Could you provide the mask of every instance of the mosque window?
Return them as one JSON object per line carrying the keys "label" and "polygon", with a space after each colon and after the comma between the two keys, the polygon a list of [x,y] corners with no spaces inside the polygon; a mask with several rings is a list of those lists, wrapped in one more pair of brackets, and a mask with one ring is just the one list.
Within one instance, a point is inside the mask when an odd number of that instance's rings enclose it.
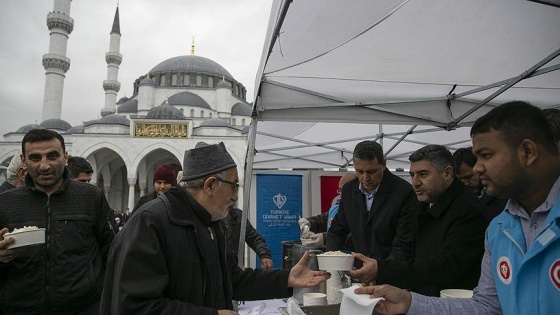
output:
{"label": "mosque window", "polygon": [[181,113],[184,113],[184,109],[182,108],[180,108]]}
{"label": "mosque window", "polygon": [[198,86],[198,87],[202,86],[202,77],[199,75],[197,75],[196,78],[196,86]]}
{"label": "mosque window", "polygon": [[201,110],[200,117],[204,117],[204,112],[205,111]]}
{"label": "mosque window", "polygon": [[213,86],[214,88],[214,82],[212,77],[208,77],[208,87],[212,88]]}
{"label": "mosque window", "polygon": [[194,114],[194,109],[191,109],[190,112],[190,117],[194,117],[195,113]]}
{"label": "mosque window", "polygon": [[235,95],[239,95],[239,90],[238,85],[234,85],[234,93]]}
{"label": "mosque window", "polygon": [[245,126],[245,119],[242,119],[242,125]]}
{"label": "mosque window", "polygon": [[190,76],[188,74],[184,74],[183,79],[183,86],[189,86],[190,84]]}
{"label": "mosque window", "polygon": [[171,83],[172,86],[177,86],[177,74],[173,74],[172,76]]}
{"label": "mosque window", "polygon": [[165,86],[166,79],[166,75],[161,75],[160,82],[160,86]]}
{"label": "mosque window", "polygon": [[234,125],[235,127],[236,123],[236,119],[235,118],[231,118],[233,119],[230,121],[232,121],[232,125]]}
{"label": "mosque window", "polygon": [[210,111],[209,115],[209,118],[212,118],[212,113]]}

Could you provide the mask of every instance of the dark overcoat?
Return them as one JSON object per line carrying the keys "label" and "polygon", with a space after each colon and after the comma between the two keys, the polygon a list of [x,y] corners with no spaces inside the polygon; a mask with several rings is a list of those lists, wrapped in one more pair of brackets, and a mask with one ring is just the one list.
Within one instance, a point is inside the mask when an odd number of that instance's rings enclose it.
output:
{"label": "dark overcoat", "polygon": [[425,295],[439,296],[442,289],[472,289],[477,285],[480,275],[480,267],[484,249],[484,241],[485,231],[489,223],[486,214],[486,208],[482,201],[456,177],[452,183],[438,200],[431,207],[426,203],[420,203],[414,210],[411,217],[412,247],[414,258],[412,262],[406,264],[401,261],[381,260],[377,262],[379,270],[377,279],[378,283],[386,283],[411,290]]}
{"label": "dark overcoat", "polygon": [[225,308],[232,309],[232,300],[256,300],[288,297],[292,292],[287,286],[289,270],[263,270],[241,269],[237,266],[234,255],[228,253],[225,237],[220,230],[216,222],[211,222],[211,216],[194,198],[181,187],[173,187],[161,196],[145,204],[134,213],[121,231],[116,237],[110,252],[104,288],[101,303],[101,314],[210,314],[215,315],[221,303],[225,302]]}

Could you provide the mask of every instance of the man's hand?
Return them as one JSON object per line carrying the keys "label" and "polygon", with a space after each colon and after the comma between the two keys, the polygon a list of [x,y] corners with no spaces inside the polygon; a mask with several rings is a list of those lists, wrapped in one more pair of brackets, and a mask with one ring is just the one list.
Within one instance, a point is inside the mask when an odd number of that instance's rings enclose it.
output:
{"label": "man's hand", "polygon": [[373,298],[383,297],[385,300],[378,303],[375,308],[376,312],[384,314],[403,314],[407,313],[410,307],[412,297],[410,292],[399,288],[387,285],[383,285],[379,286],[368,286],[355,289],[353,293],[360,294],[369,294]]}
{"label": "man's hand", "polygon": [[288,279],[288,287],[313,287],[325,281],[330,278],[330,273],[322,271],[313,271],[309,269],[305,265],[310,254],[306,251],[300,260],[290,271]]}
{"label": "man's hand", "polygon": [[238,313],[230,310],[218,310],[218,315],[238,315]]}
{"label": "man's hand", "polygon": [[14,238],[10,237],[6,239],[4,239],[4,235],[9,232],[8,228],[3,228],[0,232],[0,262],[5,263],[7,263],[13,260],[15,256],[16,252],[13,250],[7,249],[7,247],[15,242]]}
{"label": "man's hand", "polygon": [[273,261],[269,258],[264,258],[262,259],[261,260],[261,269],[271,269],[273,266]]}
{"label": "man's hand", "polygon": [[310,227],[310,223],[308,219],[304,218],[302,218],[298,220],[298,225],[299,223],[300,230],[303,230],[303,226],[307,226]]}
{"label": "man's hand", "polygon": [[324,242],[324,240],[323,233],[319,233],[317,234],[313,233],[310,235],[310,239],[312,240],[306,242],[305,245],[325,245]]}
{"label": "man's hand", "polygon": [[362,254],[358,253],[352,253],[353,256],[363,262],[362,268],[348,271],[347,274],[351,277],[359,279],[361,283],[366,284],[366,285],[376,280],[377,279],[378,269],[377,260],[367,257]]}

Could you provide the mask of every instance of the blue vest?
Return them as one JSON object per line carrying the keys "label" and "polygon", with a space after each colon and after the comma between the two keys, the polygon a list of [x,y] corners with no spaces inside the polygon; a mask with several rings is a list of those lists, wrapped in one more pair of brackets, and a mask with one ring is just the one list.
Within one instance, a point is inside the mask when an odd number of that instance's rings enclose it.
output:
{"label": "blue vest", "polygon": [[336,215],[339,209],[340,198],[337,198],[335,202],[330,208],[328,213],[327,224],[327,232],[330,227],[332,221]]}
{"label": "blue vest", "polygon": [[546,226],[534,240],[527,251],[525,239],[519,218],[504,211],[491,222],[488,231],[488,242],[492,255],[491,266],[499,300],[503,313],[512,315],[523,314],[560,314],[560,203],[557,199],[547,218]]}

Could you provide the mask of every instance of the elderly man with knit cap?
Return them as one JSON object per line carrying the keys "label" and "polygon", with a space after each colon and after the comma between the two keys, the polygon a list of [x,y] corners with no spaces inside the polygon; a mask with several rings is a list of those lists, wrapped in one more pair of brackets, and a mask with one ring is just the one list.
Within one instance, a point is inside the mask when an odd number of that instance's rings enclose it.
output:
{"label": "elderly man with knit cap", "polygon": [[154,192],[146,194],[139,199],[132,211],[133,213],[141,206],[151,200],[155,199],[166,191],[177,184],[176,179],[173,168],[171,165],[164,164],[157,168],[154,174],[153,178]]}
{"label": "elderly man with knit cap", "polygon": [[234,314],[232,300],[257,300],[288,297],[291,293],[291,287],[313,287],[329,278],[331,274],[306,268],[307,252],[291,270],[240,269],[232,252],[227,250],[226,240],[218,225],[218,221],[223,219],[236,202],[239,178],[236,165],[223,143],[215,145],[202,146],[185,152],[183,169],[184,175],[179,184],[138,209],[115,239],[110,252],[101,304],[101,314]]}

